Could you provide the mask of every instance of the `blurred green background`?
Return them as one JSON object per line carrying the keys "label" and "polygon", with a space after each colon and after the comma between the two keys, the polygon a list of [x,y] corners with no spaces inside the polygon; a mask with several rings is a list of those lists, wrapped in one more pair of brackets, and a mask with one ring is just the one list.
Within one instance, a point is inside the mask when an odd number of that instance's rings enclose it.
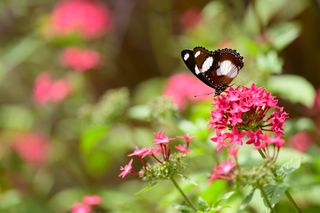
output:
{"label": "blurred green background", "polygon": [[[151,190],[137,194],[135,193],[147,185],[133,175],[123,180],[118,177],[120,167],[128,162],[127,155],[137,146],[142,147],[152,145],[154,132],[162,130],[172,137],[186,133],[197,137],[192,141],[186,176],[191,180],[178,180],[186,192],[193,200],[199,197],[212,204],[233,188],[226,181],[217,181],[208,186],[207,180],[213,165],[220,158],[209,139],[213,132],[208,129],[211,104],[210,96],[201,99],[192,97],[208,90],[187,70],[180,57],[181,50],[201,45],[211,50],[228,47],[237,50],[244,58],[244,67],[235,81],[234,85],[249,85],[253,83],[265,87],[280,99],[280,103],[290,115],[286,130],[286,146],[280,153],[280,160],[297,159],[302,161],[301,167],[287,180],[292,189],[292,193],[303,212],[318,212],[320,208],[320,159],[319,155],[320,129],[320,57],[320,2],[316,0],[216,0],[212,1],[128,0],[71,0],[67,1],[41,0],[0,0],[0,212],[18,213],[57,212],[69,212],[73,204],[80,201],[84,195],[96,194],[102,197],[101,212],[179,212],[177,207],[182,201],[180,194],[168,183],[164,181]],[[228,200],[228,207],[221,212],[264,212],[265,208],[259,196],[255,196],[247,208],[240,211],[239,206],[248,189],[244,189]],[[278,212],[292,212],[293,208],[285,198],[275,207]],[[254,158],[249,150],[242,154],[248,158]]]}

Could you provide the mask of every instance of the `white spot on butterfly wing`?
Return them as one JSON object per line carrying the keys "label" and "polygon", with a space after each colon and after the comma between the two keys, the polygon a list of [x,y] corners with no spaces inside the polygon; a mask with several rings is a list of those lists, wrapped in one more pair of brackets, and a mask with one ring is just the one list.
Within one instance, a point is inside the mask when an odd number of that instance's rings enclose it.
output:
{"label": "white spot on butterfly wing", "polygon": [[217,75],[219,76],[223,76],[221,75],[227,76],[231,78],[237,77],[236,76],[238,73],[239,69],[229,60],[225,60],[221,62],[219,62],[219,68],[217,70]]}
{"label": "white spot on butterfly wing", "polygon": [[200,74],[200,71],[198,67],[197,66],[196,64],[195,66],[195,72],[196,74]]}
{"label": "white spot on butterfly wing", "polygon": [[195,53],[194,57],[195,56],[196,59],[201,53],[201,51],[199,50]]}
{"label": "white spot on butterfly wing", "polygon": [[186,53],[183,57],[184,61],[187,61],[188,57],[189,59],[190,54],[188,53]]}
{"label": "white spot on butterfly wing", "polygon": [[213,56],[212,58],[211,56],[207,58],[202,65],[201,72],[205,72],[209,70],[211,67],[213,63]]}

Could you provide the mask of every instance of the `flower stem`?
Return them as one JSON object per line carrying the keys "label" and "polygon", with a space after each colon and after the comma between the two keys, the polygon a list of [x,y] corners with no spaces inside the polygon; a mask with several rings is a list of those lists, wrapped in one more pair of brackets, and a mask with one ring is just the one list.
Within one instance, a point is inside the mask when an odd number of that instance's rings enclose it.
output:
{"label": "flower stem", "polygon": [[195,211],[197,211],[197,210],[193,204],[190,200],[182,190],[178,184],[173,177],[170,177],[170,179],[174,185],[178,190],[182,196],[183,196],[185,200],[191,208]]}
{"label": "flower stem", "polygon": [[288,190],[285,192],[285,193],[288,199],[289,199],[296,209],[297,212],[302,213],[301,209],[299,207],[291,195]]}
{"label": "flower stem", "polygon": [[263,187],[260,187],[260,189],[261,193],[271,212],[275,212],[267,196],[267,195],[264,190]]}
{"label": "flower stem", "polygon": [[[285,194],[288,199],[294,206],[297,212],[301,213],[302,212],[301,210],[291,195],[288,189],[287,189],[285,193]],[[272,170],[272,172],[274,176],[276,181],[279,182],[278,177],[278,176],[274,170]],[[265,159],[265,157],[264,153],[260,150],[258,150],[263,159]]]}

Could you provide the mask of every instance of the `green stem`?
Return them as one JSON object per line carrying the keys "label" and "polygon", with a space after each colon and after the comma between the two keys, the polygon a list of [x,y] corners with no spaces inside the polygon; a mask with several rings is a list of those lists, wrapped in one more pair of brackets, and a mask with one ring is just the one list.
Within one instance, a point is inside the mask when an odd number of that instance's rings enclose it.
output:
{"label": "green stem", "polygon": [[[285,193],[285,194],[288,199],[294,206],[297,212],[301,213],[302,212],[301,210],[291,195],[288,189],[287,190]],[[274,176],[276,181],[279,182],[278,177],[275,171],[273,169],[272,172]],[[265,159],[265,156],[261,150],[258,150],[263,159]]]}
{"label": "green stem", "polygon": [[301,209],[299,207],[291,195],[288,190],[285,192],[285,193],[288,199],[289,199],[296,209],[297,212],[302,213]]}
{"label": "green stem", "polygon": [[193,204],[190,200],[182,190],[178,184],[173,177],[170,177],[170,179],[174,185],[178,190],[182,196],[183,196],[185,200],[191,208],[195,211],[197,211],[197,210]]}
{"label": "green stem", "polygon": [[259,188],[263,197],[267,204],[267,205],[269,208],[271,212],[275,212],[271,204],[271,203],[268,198],[267,195],[264,190],[263,187],[261,187]]}

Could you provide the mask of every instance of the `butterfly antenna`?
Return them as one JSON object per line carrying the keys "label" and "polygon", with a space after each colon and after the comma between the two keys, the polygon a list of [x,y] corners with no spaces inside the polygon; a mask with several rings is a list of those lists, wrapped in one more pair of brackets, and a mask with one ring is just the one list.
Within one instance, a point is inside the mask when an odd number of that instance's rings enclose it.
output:
{"label": "butterfly antenna", "polygon": [[197,98],[202,96],[206,96],[214,94],[214,92],[210,92],[212,93],[208,93],[197,95],[192,96],[195,98]]}

